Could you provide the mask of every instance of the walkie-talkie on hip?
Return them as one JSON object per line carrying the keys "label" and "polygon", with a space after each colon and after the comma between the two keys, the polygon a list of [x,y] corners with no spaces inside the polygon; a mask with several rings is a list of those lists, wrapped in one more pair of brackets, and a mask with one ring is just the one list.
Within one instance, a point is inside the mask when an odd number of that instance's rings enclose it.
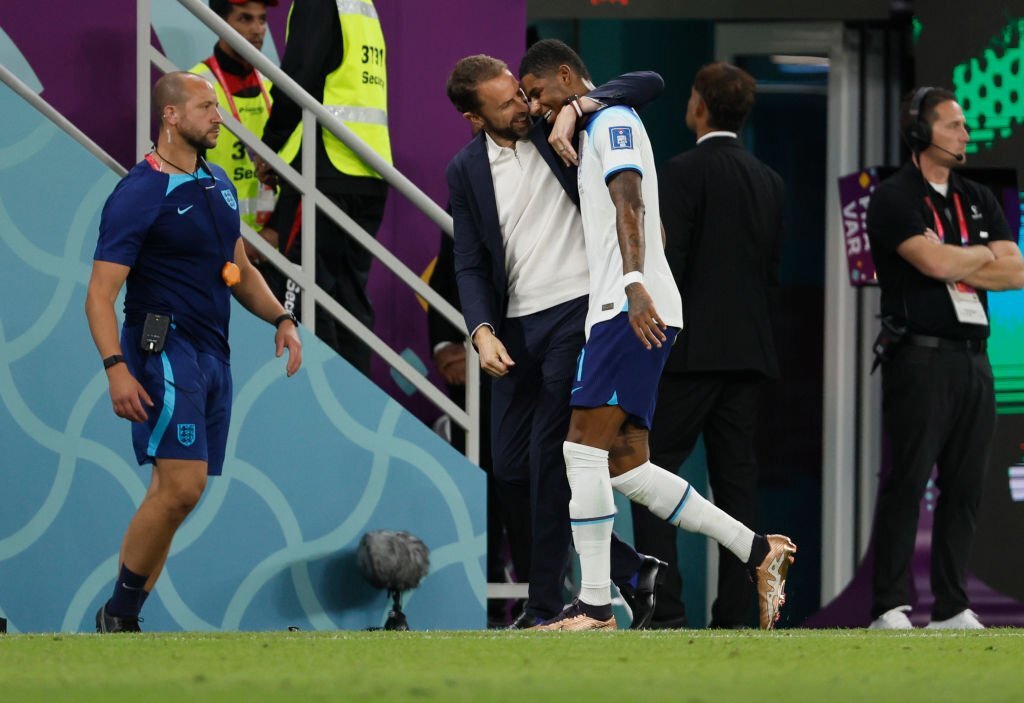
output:
{"label": "walkie-talkie on hip", "polygon": [[140,346],[142,350],[147,352],[158,353],[162,351],[164,347],[170,323],[170,316],[161,314],[147,313],[145,320]]}

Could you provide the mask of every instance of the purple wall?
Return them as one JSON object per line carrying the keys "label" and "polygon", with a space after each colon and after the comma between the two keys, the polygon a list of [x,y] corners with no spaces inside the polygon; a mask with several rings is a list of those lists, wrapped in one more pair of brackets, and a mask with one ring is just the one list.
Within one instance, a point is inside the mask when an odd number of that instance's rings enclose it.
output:
{"label": "purple wall", "polygon": [[0,25],[22,52],[45,87],[41,95],[122,164],[129,165],[137,160],[134,154],[135,34],[136,0],[91,0],[87,2],[51,4],[32,0],[3,0],[0,4]]}
{"label": "purple wall", "polygon": [[[388,45],[389,108],[395,165],[442,206],[448,200],[443,171],[450,158],[468,139],[468,125],[447,102],[444,90],[447,75],[460,56],[488,52],[516,66],[525,46],[526,0],[484,4],[473,0],[446,0],[442,2],[414,2],[410,0],[377,0],[376,4]],[[134,153],[135,0],[94,0],[78,3],[62,3],[59,23],[39,0],[3,0],[0,4],[0,25],[25,55],[44,86],[43,96],[123,164],[129,167],[141,157]],[[369,290],[377,311],[376,332],[399,353],[409,348],[430,367],[425,314],[413,294],[380,266],[374,266]],[[424,271],[438,252],[438,228],[400,197],[393,194],[378,238],[418,274]],[[376,361],[374,380],[421,417],[431,419],[436,413],[421,399],[409,398],[395,385],[383,363]],[[290,3],[286,1],[270,11],[270,22],[276,45],[283,51],[285,21]]]}

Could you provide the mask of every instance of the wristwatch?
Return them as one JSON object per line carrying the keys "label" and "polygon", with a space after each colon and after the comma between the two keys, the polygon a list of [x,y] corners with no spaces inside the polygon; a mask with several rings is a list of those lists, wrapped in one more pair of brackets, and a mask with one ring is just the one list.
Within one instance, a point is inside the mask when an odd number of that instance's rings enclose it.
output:
{"label": "wristwatch", "polygon": [[281,323],[289,319],[297,329],[299,325],[299,322],[293,312],[288,311],[274,319],[273,323],[272,323],[275,328],[279,327]]}

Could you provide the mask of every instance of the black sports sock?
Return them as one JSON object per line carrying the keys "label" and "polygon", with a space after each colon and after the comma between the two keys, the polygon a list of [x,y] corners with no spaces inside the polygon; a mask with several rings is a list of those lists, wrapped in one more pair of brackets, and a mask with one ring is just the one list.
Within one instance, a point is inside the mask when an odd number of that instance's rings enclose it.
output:
{"label": "black sports sock", "polygon": [[752,575],[757,567],[762,563],[767,556],[770,550],[767,538],[763,535],[755,534],[751,548],[750,556],[745,564]]}
{"label": "black sports sock", "polygon": [[118,617],[137,617],[141,608],[141,594],[145,593],[144,588],[148,576],[137,574],[129,570],[126,566],[122,565],[120,573],[114,587],[113,595],[106,605],[106,613]]}
{"label": "black sports sock", "polygon": [[596,620],[607,621],[613,617],[612,608],[610,604],[598,605],[591,605],[578,599],[577,604],[582,612],[586,615]]}

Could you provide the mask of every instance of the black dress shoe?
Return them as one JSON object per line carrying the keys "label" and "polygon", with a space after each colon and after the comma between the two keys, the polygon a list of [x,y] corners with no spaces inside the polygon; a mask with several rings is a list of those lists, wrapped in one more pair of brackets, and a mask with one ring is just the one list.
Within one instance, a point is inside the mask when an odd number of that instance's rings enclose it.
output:
{"label": "black dress shoe", "polygon": [[652,620],[648,628],[646,629],[655,630],[682,629],[688,629],[689,627],[685,613],[683,616],[666,620]]}
{"label": "black dress shoe", "polygon": [[630,629],[649,629],[656,605],[657,589],[666,579],[668,564],[652,556],[644,556],[640,567],[637,573],[637,587],[626,585],[619,586],[620,593],[632,612],[633,619]]}
{"label": "black dress shoe", "polygon": [[544,622],[544,619],[527,613],[524,611],[506,628],[511,630],[528,629]]}

